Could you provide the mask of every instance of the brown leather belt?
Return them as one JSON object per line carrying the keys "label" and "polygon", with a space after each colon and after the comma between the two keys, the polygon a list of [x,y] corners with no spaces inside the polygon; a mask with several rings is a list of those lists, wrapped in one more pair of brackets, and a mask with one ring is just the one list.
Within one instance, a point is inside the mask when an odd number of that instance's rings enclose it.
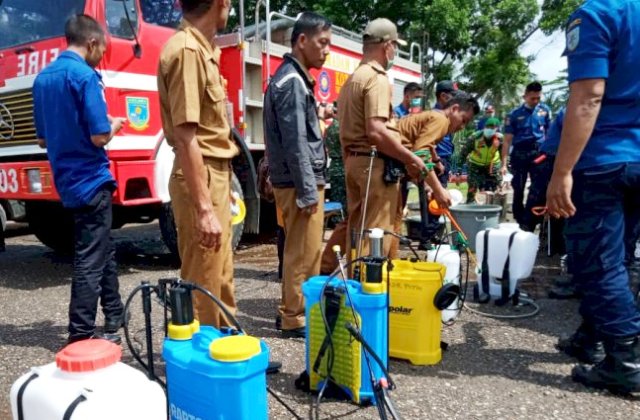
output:
{"label": "brown leather belt", "polygon": [[[348,153],[348,156],[355,157],[369,157],[371,156],[371,152],[361,152],[353,151]],[[377,153],[375,156],[376,157],[380,157]]]}

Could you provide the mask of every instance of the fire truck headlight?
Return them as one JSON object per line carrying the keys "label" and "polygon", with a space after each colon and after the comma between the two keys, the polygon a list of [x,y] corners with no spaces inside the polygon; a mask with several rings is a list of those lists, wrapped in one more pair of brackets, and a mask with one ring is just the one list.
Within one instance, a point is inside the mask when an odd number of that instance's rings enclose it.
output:
{"label": "fire truck headlight", "polygon": [[42,193],[42,184],[40,174],[40,169],[28,169],[27,174],[29,185],[29,193]]}

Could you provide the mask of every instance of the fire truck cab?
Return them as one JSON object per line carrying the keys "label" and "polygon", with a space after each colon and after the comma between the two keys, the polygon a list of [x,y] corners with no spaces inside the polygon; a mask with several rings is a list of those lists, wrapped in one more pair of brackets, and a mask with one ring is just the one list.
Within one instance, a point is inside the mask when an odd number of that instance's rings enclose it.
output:
{"label": "fire truck cab", "polygon": [[[178,0],[59,0],[55,1],[0,0],[0,224],[10,220],[27,221],[34,234],[46,245],[58,251],[71,251],[73,247],[73,224],[70,212],[61,205],[45,150],[37,146],[33,114],[32,87],[35,76],[65,49],[64,23],[71,14],[85,13],[97,19],[105,28],[108,46],[104,57],[97,69],[102,75],[110,115],[127,117],[129,123],[106,147],[118,188],[114,193],[114,229],[132,222],[148,222],[159,219],[162,237],[171,251],[177,254],[175,227],[171,210],[168,183],[174,156],[163,135],[160,117],[156,73],[159,53],[180,22],[181,12]],[[244,3],[235,4],[240,20],[238,28],[217,37],[216,42],[222,49],[221,70],[227,82],[227,107],[234,138],[242,152],[233,162],[234,172],[232,187],[245,201],[248,212],[244,222],[234,226],[234,248],[243,232],[258,233],[260,226],[261,201],[256,186],[256,164],[264,152],[262,121],[262,102],[269,75],[274,73],[286,52],[290,51],[290,37],[294,19],[269,10],[258,0],[254,25],[246,26],[243,17]],[[332,51],[323,70],[311,72],[317,80],[317,99],[322,103],[336,100],[341,87],[360,61],[362,47],[359,35],[339,28],[334,28]],[[420,82],[420,47],[414,43],[410,52],[398,57],[390,74],[394,88],[394,103],[401,101],[403,86],[410,82]]]}

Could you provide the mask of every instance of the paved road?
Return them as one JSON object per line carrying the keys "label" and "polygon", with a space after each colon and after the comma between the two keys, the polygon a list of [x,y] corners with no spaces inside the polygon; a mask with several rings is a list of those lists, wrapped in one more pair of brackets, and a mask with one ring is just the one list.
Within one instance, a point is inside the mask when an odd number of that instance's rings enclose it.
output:
{"label": "paved road", "polygon": [[[391,370],[399,387],[392,395],[405,419],[640,419],[640,404],[638,400],[617,398],[605,392],[593,392],[568,380],[572,360],[557,353],[553,347],[558,335],[569,332],[578,325],[575,302],[560,302],[543,299],[547,283],[542,277],[555,273],[554,262],[543,261],[536,271],[537,279],[523,284],[522,288],[537,298],[542,312],[535,318],[513,321],[499,321],[464,312],[456,324],[443,330],[443,339],[450,344],[442,363],[435,366],[417,367],[402,361],[391,361]],[[49,363],[65,341],[67,309],[71,271],[70,259],[57,256],[43,246],[23,228],[12,226],[7,251],[0,255],[0,397],[0,419],[10,419],[9,390],[14,380],[33,366]],[[283,373],[269,378],[269,385],[303,418],[308,418],[310,398],[293,388],[293,381],[304,367],[304,344],[302,340],[283,339],[272,326],[280,290],[276,272],[275,246],[254,244],[240,250],[236,256],[236,287],[240,310],[240,320],[248,331],[265,339],[273,350],[274,358],[284,362]],[[176,274],[170,258],[158,237],[157,224],[132,226],[115,232],[122,292],[125,296],[142,281],[152,281]],[[321,418],[378,418],[375,408],[362,409],[344,402],[328,402],[321,405]],[[154,310],[155,352],[161,351],[161,306],[155,305]],[[294,418],[270,396],[270,418],[281,419]],[[142,314],[134,311],[132,326],[135,343],[142,342]],[[136,366],[129,353],[125,351],[124,361]],[[161,359],[155,355],[161,371]]]}

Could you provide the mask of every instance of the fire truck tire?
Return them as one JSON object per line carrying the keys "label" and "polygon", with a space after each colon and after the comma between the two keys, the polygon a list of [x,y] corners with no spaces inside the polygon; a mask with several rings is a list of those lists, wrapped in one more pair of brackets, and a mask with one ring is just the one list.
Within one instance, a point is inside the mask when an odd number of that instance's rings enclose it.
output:
{"label": "fire truck tire", "polygon": [[[159,222],[162,239],[169,250],[175,258],[179,259],[177,240],[177,231],[173,214],[171,203],[163,203],[159,218]],[[240,242],[244,227],[244,222],[242,222],[233,226],[232,241],[232,249],[235,250]],[[245,199],[240,182],[234,173],[233,173],[231,184],[232,191],[239,194],[241,199]]]}
{"label": "fire truck tire", "polygon": [[7,218],[7,214],[1,202],[0,204],[0,226],[4,232],[5,229],[6,231]]}
{"label": "fire truck tire", "polygon": [[64,208],[61,203],[57,202],[39,201],[26,201],[26,208],[27,220],[31,230],[38,240],[51,249],[60,254],[72,254],[74,247],[74,226],[72,213]]}

